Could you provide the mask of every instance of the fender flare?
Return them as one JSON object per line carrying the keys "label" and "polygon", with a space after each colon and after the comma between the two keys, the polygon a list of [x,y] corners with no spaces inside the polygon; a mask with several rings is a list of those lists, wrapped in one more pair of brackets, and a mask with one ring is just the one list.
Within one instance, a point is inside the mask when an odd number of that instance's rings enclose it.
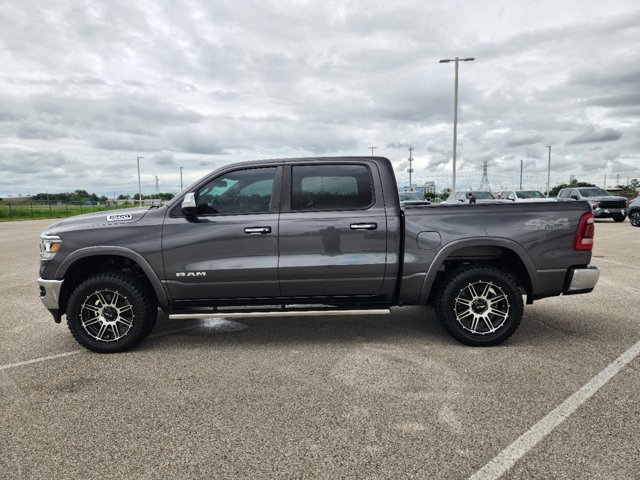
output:
{"label": "fender flare", "polygon": [[69,268],[79,260],[85,258],[97,256],[114,256],[123,257],[132,260],[140,267],[150,283],[156,295],[159,306],[166,309],[169,305],[169,300],[166,292],[161,282],[156,273],[149,263],[142,255],[135,251],[125,247],[108,246],[93,246],[76,250],[63,260],[56,273],[56,278],[63,279]]}
{"label": "fender flare", "polygon": [[476,238],[456,240],[448,244],[438,252],[428,269],[420,293],[419,301],[423,304],[427,302],[437,274],[440,268],[448,257],[455,251],[467,247],[480,247],[487,246],[504,248],[513,252],[520,260],[524,266],[527,272],[529,282],[531,287],[531,291],[527,292],[529,296],[537,290],[537,271],[531,259],[524,248],[519,244],[512,240],[500,237],[476,237]]}

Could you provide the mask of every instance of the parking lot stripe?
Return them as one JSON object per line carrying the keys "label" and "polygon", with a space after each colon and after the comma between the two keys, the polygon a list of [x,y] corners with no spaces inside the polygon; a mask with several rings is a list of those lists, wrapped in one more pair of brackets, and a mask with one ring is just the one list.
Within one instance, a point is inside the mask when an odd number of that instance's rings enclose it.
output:
{"label": "parking lot stripe", "polygon": [[[83,349],[79,349],[77,350],[71,351],[53,355],[38,358],[4,365],[0,365],[0,371],[7,370],[14,368],[47,361],[70,356],[81,353],[87,351]],[[195,327],[189,326],[157,333],[157,334],[152,335],[148,338],[155,338],[183,331],[188,330]]]}
{"label": "parking lot stripe", "polygon": [[616,374],[640,354],[640,341],[631,347],[607,367],[561,404],[548,414],[478,471],[468,480],[495,480],[499,478],[512,467],[521,458],[531,450],[543,439],[590,398]]}
{"label": "parking lot stripe", "polygon": [[635,265],[633,265],[626,263],[618,262],[603,258],[597,258],[597,261],[593,263],[596,263],[602,261],[606,263],[609,263],[622,266],[636,269],[640,269],[640,267]]}
{"label": "parking lot stripe", "polygon": [[77,350],[39,358],[29,360],[10,364],[0,366],[0,371],[27,365],[46,361],[69,356],[77,354],[85,351],[80,349]]}

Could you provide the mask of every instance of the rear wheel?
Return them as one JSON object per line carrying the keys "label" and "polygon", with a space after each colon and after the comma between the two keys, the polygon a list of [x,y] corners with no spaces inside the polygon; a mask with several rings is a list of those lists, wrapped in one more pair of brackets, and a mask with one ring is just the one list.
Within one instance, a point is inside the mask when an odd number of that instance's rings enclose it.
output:
{"label": "rear wheel", "polygon": [[640,210],[635,210],[629,214],[629,219],[632,226],[636,227],[640,227]]}
{"label": "rear wheel", "polygon": [[471,267],[453,275],[439,293],[435,305],[437,316],[447,331],[455,338],[465,344],[475,346],[489,346],[501,343],[513,334],[521,322],[523,311],[523,302],[520,290],[512,277],[497,268],[481,266],[483,267]]}
{"label": "rear wheel", "polygon": [[153,292],[144,282],[135,277],[118,273],[106,273],[93,276],[78,285],[70,296],[67,307],[67,321],[69,329],[76,340],[87,349],[100,353],[111,353],[120,352],[131,348],[147,336],[154,327],[157,316],[157,309]]}
{"label": "rear wheel", "polygon": [[626,216],[622,215],[624,216],[619,216],[613,217],[614,221],[617,222],[623,222],[626,218]]}

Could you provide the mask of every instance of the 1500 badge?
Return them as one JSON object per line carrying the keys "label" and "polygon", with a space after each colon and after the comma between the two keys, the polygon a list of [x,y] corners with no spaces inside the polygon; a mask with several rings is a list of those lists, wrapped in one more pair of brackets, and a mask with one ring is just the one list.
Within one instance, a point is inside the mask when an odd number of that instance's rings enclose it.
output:
{"label": "1500 badge", "polygon": [[107,220],[108,222],[132,220],[132,216],[129,212],[124,214],[112,214],[107,216]]}

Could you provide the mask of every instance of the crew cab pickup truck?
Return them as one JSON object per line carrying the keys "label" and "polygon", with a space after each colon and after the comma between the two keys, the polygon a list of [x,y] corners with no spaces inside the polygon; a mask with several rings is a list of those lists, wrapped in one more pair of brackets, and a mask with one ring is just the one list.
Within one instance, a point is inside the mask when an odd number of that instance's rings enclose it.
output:
{"label": "crew cab pickup truck", "polygon": [[592,292],[600,271],[590,265],[594,231],[593,214],[587,201],[542,204],[502,203],[401,206],[391,162],[379,156],[266,160],[226,166],[201,179],[164,206],[76,216],[52,225],[41,235],[40,298],[58,324],[64,314],[71,333],[82,346],[97,352],[117,352],[131,348],[151,332],[161,308],[172,320],[215,316],[368,314],[387,313],[392,306],[433,304],[443,326],[457,341],[476,346],[496,345],[512,335],[522,320],[524,304],[544,297]]}

